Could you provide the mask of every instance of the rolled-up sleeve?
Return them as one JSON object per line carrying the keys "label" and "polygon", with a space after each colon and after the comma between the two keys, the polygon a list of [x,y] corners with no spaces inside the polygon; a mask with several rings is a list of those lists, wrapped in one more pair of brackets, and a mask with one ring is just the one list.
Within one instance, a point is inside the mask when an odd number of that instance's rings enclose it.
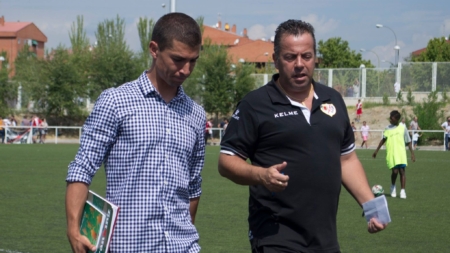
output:
{"label": "rolled-up sleeve", "polygon": [[87,119],[83,127],[83,132],[81,137],[80,146],[75,158],[68,166],[68,173],[66,178],[66,182],[82,182],[90,184],[96,172],[102,164],[110,148],[114,142],[118,131],[118,127],[115,103],[111,93],[115,89],[108,89],[101,94],[98,99],[91,114]]}
{"label": "rolled-up sleeve", "polygon": [[[204,129],[199,128],[196,132],[197,137],[197,141],[190,159],[189,166],[190,179],[188,188],[189,194],[190,199],[199,197],[202,193],[201,186],[202,181],[201,172],[204,165],[205,148],[204,133]],[[202,126],[206,125],[206,115],[204,122]]]}

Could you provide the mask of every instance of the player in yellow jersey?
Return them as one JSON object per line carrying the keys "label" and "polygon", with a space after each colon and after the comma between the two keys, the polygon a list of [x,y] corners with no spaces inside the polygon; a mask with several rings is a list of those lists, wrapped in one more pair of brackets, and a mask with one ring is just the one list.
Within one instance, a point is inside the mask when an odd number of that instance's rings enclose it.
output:
{"label": "player in yellow jersey", "polygon": [[401,185],[400,198],[406,199],[406,194],[405,190],[406,178],[405,170],[407,165],[407,158],[405,146],[405,143],[408,143],[408,146],[411,153],[411,160],[415,163],[415,157],[412,146],[410,137],[405,126],[399,124],[400,119],[402,115],[396,110],[391,111],[389,119],[391,124],[385,130],[383,134],[383,138],[380,142],[377,148],[373,154],[373,158],[375,158],[379,150],[383,144],[386,144],[386,159],[388,168],[392,170],[391,179],[391,197],[396,197],[396,189],[395,185],[398,173],[400,172]]}

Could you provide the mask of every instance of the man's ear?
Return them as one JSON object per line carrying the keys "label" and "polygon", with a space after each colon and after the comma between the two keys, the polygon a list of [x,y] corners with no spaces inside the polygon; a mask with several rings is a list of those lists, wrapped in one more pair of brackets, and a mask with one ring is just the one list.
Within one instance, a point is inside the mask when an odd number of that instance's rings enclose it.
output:
{"label": "man's ear", "polygon": [[159,49],[158,45],[155,41],[151,41],[149,44],[149,51],[151,56],[156,59],[158,55],[159,51]]}
{"label": "man's ear", "polygon": [[279,69],[278,66],[278,60],[275,54],[275,51],[272,55],[272,59],[274,63],[275,68],[278,69]]}

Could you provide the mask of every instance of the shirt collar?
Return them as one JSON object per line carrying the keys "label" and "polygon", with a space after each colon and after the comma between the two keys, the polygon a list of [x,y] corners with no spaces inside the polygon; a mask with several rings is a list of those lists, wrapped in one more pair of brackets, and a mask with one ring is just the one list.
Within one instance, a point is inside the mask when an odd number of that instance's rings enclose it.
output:
{"label": "shirt collar", "polygon": [[[149,70],[145,70],[140,76],[137,81],[140,89],[142,93],[145,97],[149,96],[151,94],[158,94],[160,97],[159,93],[151,82],[147,75],[148,71]],[[171,102],[174,101],[181,99],[184,99],[186,95],[183,88],[179,85],[176,96],[173,98]]]}
{"label": "shirt collar", "polygon": [[[279,88],[276,84],[276,80],[278,80],[279,76],[279,74],[274,74],[271,81],[267,84],[268,88],[268,94],[273,104],[279,103],[280,104],[291,104],[291,103],[287,97]],[[314,95],[313,108],[315,107],[316,103],[320,103],[317,105],[321,105],[324,102],[330,100],[330,95],[323,84],[318,83],[313,80],[312,79],[312,83],[314,88]]]}

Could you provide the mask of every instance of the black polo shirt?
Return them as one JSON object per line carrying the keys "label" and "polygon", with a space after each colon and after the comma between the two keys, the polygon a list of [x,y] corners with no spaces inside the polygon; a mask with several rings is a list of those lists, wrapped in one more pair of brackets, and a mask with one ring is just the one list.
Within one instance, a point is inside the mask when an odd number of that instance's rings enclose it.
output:
{"label": "black polo shirt", "polygon": [[282,172],[290,177],[287,188],[282,192],[274,194],[261,185],[250,186],[249,217],[250,239],[257,240],[257,245],[281,245],[306,252],[339,252],[336,227],[336,217],[341,186],[341,155],[354,151],[354,135],[343,99],[337,91],[313,81],[315,96],[311,110],[310,123],[308,123],[300,108],[291,104],[290,100],[279,90],[274,81],[279,77],[277,73],[268,84],[247,94],[238,105],[228,125],[226,133],[221,142],[221,153],[236,154],[244,159],[250,159],[253,165],[267,167],[287,161],[287,166]]}

